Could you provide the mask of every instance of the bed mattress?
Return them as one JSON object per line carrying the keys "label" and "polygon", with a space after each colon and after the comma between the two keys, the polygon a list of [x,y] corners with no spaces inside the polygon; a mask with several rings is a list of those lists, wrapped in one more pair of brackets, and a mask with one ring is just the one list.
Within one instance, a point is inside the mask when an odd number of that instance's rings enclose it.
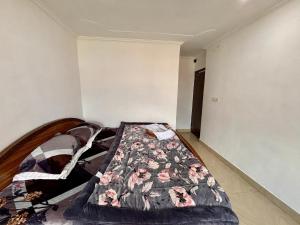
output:
{"label": "bed mattress", "polygon": [[171,224],[208,225],[231,225],[238,224],[238,219],[232,210],[228,197],[222,188],[209,172],[205,166],[184,144],[177,135],[170,139],[160,141],[148,135],[142,123],[128,123],[122,122],[107,155],[96,176],[91,179],[83,190],[64,213],[66,219],[73,220],[75,224],[94,224],[109,225],[116,224],[131,225],[142,224],[146,225],[161,224],[167,225]]}

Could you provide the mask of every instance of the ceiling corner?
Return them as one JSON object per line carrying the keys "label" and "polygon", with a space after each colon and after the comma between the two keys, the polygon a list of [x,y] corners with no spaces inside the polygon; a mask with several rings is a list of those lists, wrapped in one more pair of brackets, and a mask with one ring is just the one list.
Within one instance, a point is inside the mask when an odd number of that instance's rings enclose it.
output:
{"label": "ceiling corner", "polygon": [[30,1],[39,8],[49,17],[56,23],[68,32],[72,34],[74,37],[78,37],[78,34],[69,26],[62,22],[62,21],[54,12],[47,8],[47,6],[41,1],[43,0],[28,0]]}

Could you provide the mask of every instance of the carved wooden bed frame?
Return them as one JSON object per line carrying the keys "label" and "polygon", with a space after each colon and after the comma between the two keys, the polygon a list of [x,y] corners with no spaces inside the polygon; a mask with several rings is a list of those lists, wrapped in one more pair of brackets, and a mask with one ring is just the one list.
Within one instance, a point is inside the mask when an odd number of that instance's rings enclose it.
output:
{"label": "carved wooden bed frame", "polygon": [[[11,144],[2,151],[0,153],[0,191],[8,185],[10,184],[14,176],[18,171],[19,166],[22,161],[36,148],[46,141],[58,133],[63,133],[70,129],[79,125],[86,121],[80,119],[74,118],[65,118],[50,122],[35,129],[26,134]],[[182,136],[182,135],[175,131],[177,135],[187,148],[205,165],[203,161],[199,155],[196,151]]]}
{"label": "carved wooden bed frame", "polygon": [[65,132],[70,129],[74,127],[79,125],[85,121],[75,118],[65,118],[50,122],[35,129],[26,134],[11,144],[2,151],[0,153],[0,190],[1,190],[11,183],[12,179],[17,172],[20,164],[33,150],[43,143],[48,140],[56,134]]}

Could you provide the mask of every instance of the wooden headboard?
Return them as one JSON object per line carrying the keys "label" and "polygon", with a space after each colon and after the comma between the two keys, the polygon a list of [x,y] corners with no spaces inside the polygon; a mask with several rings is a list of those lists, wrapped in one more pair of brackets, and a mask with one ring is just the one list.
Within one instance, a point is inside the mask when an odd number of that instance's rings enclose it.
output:
{"label": "wooden headboard", "polygon": [[17,140],[0,152],[0,190],[1,190],[11,183],[13,176],[17,173],[20,163],[37,147],[43,143],[48,140],[56,134],[60,132],[62,133],[84,122],[83,120],[75,118],[66,118],[62,119],[59,119],[41,126],[31,131],[23,136]]}

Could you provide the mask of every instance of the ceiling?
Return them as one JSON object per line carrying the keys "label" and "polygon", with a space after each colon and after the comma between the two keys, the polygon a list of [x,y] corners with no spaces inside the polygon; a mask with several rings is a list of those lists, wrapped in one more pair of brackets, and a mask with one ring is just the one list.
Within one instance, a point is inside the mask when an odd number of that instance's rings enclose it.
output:
{"label": "ceiling", "polygon": [[283,0],[33,0],[59,20],[70,29],[79,36],[95,36],[121,38],[150,39],[157,40],[180,41],[184,42],[181,49],[182,55],[195,55],[199,50],[204,48],[227,33],[252,21],[265,14],[272,8]]}

